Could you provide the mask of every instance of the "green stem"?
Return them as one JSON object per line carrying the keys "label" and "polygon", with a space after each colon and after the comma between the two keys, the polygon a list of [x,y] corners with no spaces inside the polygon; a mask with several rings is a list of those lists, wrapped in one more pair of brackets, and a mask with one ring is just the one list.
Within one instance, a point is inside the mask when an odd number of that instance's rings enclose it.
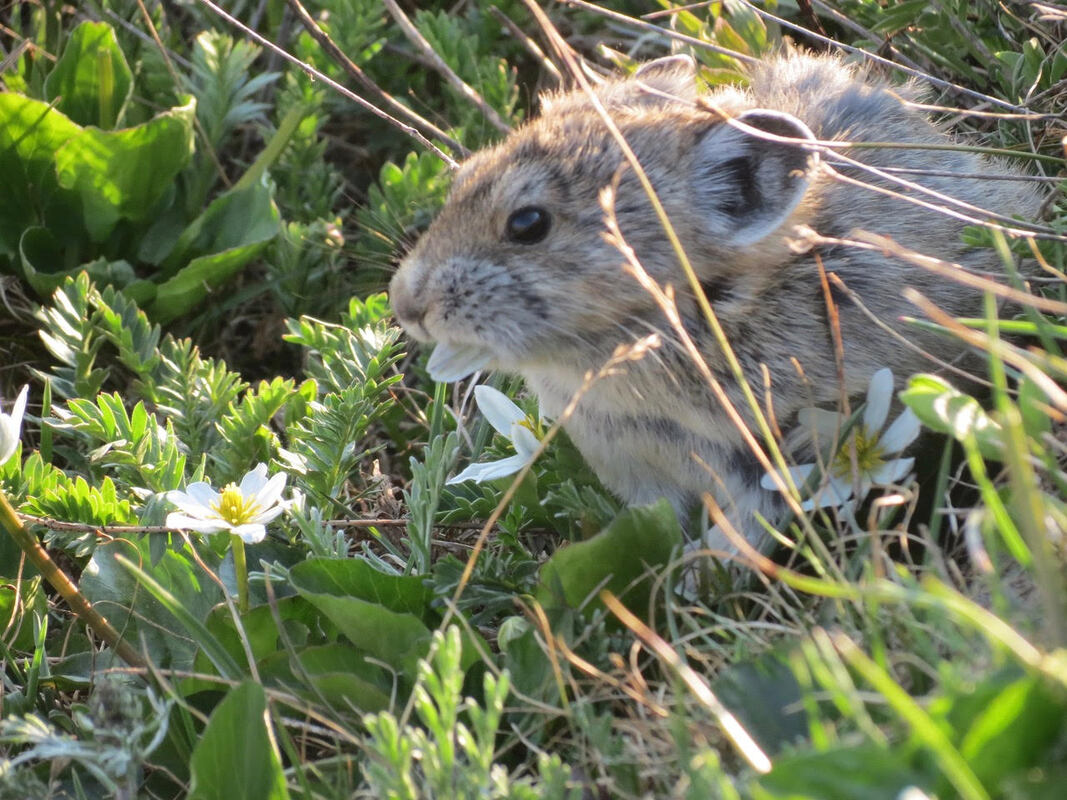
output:
{"label": "green stem", "polygon": [[2,491],[0,491],[0,525],[15,541],[42,576],[65,601],[74,613],[86,624],[127,663],[135,667],[144,667],[146,662],[120,635],[103,616],[96,611],[67,575],[56,565],[34,535],[24,526]]}
{"label": "green stem", "polygon": [[249,611],[248,580],[244,541],[237,534],[231,534],[232,548],[238,591],[238,611],[243,615]]}

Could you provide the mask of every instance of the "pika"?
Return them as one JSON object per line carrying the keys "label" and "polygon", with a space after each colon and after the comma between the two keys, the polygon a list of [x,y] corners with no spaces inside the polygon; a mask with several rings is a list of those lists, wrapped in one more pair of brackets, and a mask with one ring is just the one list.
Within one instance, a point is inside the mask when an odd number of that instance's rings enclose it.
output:
{"label": "pika", "polygon": [[[904,168],[907,180],[998,214],[1031,216],[1039,205],[1039,196],[1023,180],[982,181],[982,174],[1017,175],[1010,166],[965,151],[920,147],[949,144],[952,139],[904,99],[915,88],[890,86],[833,57],[790,54],[751,68],[746,85],[698,95],[694,61],[676,56],[646,63],[631,77],[606,82],[595,94],[638,158],[664,208],[748,380],[759,391],[768,372],[776,420],[788,432],[805,406],[834,406],[841,395],[833,329],[816,258],[850,290],[835,297],[843,346],[844,392],[859,399],[875,371],[888,366],[898,380],[934,365],[917,349],[906,347],[872,323],[869,313],[896,330],[901,316],[915,312],[901,292],[911,285],[953,316],[980,314],[982,297],[971,289],[879,252],[834,244],[805,253],[789,245],[798,224],[837,239],[858,228],[890,237],[904,247],[982,272],[999,270],[995,253],[962,244],[963,222],[895,195],[925,196],[832,156],[835,151],[882,170]],[[773,522],[783,511],[782,497],[759,486],[764,471],[674,333],[657,301],[624,268],[619,248],[607,240],[600,190],[618,181],[613,210],[622,236],[651,278],[673,287],[682,324],[735,407],[745,416],[746,403],[680,266],[679,261],[633,170],[619,170],[625,156],[587,95],[579,90],[545,97],[542,114],[461,165],[442,211],[403,260],[389,287],[398,322],[417,340],[438,342],[436,357],[462,365],[455,377],[482,365],[521,374],[549,417],[560,414],[591,371],[598,370],[618,347],[658,331],[662,346],[588,388],[564,428],[603,483],[628,504],[643,504],[666,496],[683,519],[710,492],[735,527],[756,547],[766,543],[756,513]],[[905,334],[925,352],[950,360],[962,347],[946,337],[910,330]],[[838,175],[822,168],[811,142],[892,142],[896,149],[830,147],[824,157]]]}

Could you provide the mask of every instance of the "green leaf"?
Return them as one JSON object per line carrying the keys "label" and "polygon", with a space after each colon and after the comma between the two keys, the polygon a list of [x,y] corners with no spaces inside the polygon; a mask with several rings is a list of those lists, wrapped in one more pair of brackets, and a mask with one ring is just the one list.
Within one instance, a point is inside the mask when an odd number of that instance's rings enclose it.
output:
{"label": "green leaf", "polygon": [[[98,545],[82,576],[80,587],[83,593],[137,649],[143,645],[153,662],[176,669],[190,669],[197,646],[219,648],[217,641],[195,629],[221,599],[221,593],[216,584],[185,555],[168,549],[155,565],[150,566],[148,536],[138,542],[129,538]],[[162,601],[145,589],[136,575],[120,563],[120,559],[139,564],[168,595]],[[227,669],[220,668],[225,677],[233,678],[241,674],[232,660],[225,656]],[[192,628],[174,614],[175,608],[183,617],[194,622]],[[217,560],[204,554],[203,558],[217,570]]]}
{"label": "green leaf", "polygon": [[571,544],[557,551],[541,568],[541,584],[535,593],[537,598],[544,606],[557,606],[561,604],[578,609],[587,603],[593,607],[603,606],[595,594],[602,588],[608,589],[639,614],[647,614],[650,595],[650,568],[667,565],[674,549],[682,545],[682,532],[674,511],[665,499],[651,505],[628,509],[618,516],[605,530],[588,540]]}
{"label": "green leaf", "polygon": [[199,305],[212,290],[221,286],[261,252],[264,248],[281,230],[279,213],[273,201],[271,189],[264,183],[257,183],[247,188],[231,190],[215,199],[202,214],[185,229],[164,262],[161,274],[172,276],[159,287],[154,301],[148,309],[150,316],[161,322],[167,322],[187,313]]}
{"label": "green leaf", "polygon": [[867,744],[836,749],[819,752],[806,752],[777,759],[771,772],[759,778],[753,797],[765,800],[896,800],[908,786],[929,787],[932,782],[929,777],[915,771],[908,762],[903,749],[890,750]]}
{"label": "green leaf", "polygon": [[960,745],[960,751],[984,785],[995,786],[1006,777],[1037,765],[1062,732],[1064,716],[1067,711],[1062,697],[1056,695],[1036,677],[1025,676],[1009,683],[983,704],[977,717],[968,725]]}
{"label": "green leaf", "polygon": [[[59,187],[55,173],[55,153],[61,146],[81,132],[81,128],[45,103],[8,92],[0,92],[0,173],[3,177],[4,188],[0,193],[0,259],[18,259],[20,239],[26,229],[43,223],[53,215],[59,220],[77,219],[81,214],[76,195]],[[79,231],[82,225],[78,221],[74,228]]]}
{"label": "green leaf", "polygon": [[810,731],[802,700],[802,690],[790,667],[782,655],[770,651],[752,660],[741,661],[726,668],[714,681],[711,687],[716,696],[737,716],[742,725],[757,741],[765,752],[772,756],[789,746],[805,739]]}
{"label": "green leaf", "polygon": [[[364,652],[347,644],[337,643],[305,648],[294,653],[290,659],[290,667],[294,674],[305,674],[317,693],[333,708],[339,710],[354,708],[363,713],[372,713],[390,708],[392,701],[393,676],[388,670],[367,660]],[[310,697],[312,692],[304,692]]]}
{"label": "green leaf", "polygon": [[1045,393],[1029,377],[1023,377],[1019,383],[1018,406],[1021,414],[1024,427],[1028,436],[1038,440],[1052,429],[1052,419],[1050,403]]}
{"label": "green leaf", "polygon": [[[413,678],[417,661],[427,653],[431,639],[430,626],[437,624],[437,614],[429,607],[434,592],[418,577],[389,575],[378,571],[362,559],[338,559],[314,558],[296,565],[290,570],[290,581],[299,594],[317,607],[355,646]],[[464,668],[478,659],[477,648],[464,648]]]}
{"label": "green leaf", "polygon": [[169,189],[175,177],[188,163],[193,151],[193,123],[196,103],[190,99],[188,103],[159,114],[144,124],[118,131],[104,131],[94,128],[86,128],[65,143],[55,154],[56,171],[60,185],[73,190],[81,197],[85,226],[94,242],[104,242],[120,219],[145,220],[156,211],[156,204]]}
{"label": "green leaf", "polygon": [[422,618],[435,596],[432,590],[420,577],[389,575],[377,570],[367,562],[359,558],[345,559],[313,558],[297,564],[290,572],[290,579],[299,592],[354,597],[378,604],[394,612],[412,614]]}
{"label": "green leaf", "polygon": [[19,243],[20,264],[23,276],[40,296],[45,297],[62,285],[64,281],[81,273],[86,273],[94,283],[122,288],[136,281],[136,275],[131,265],[124,260],[111,261],[101,258],[71,267],[69,262],[80,257],[81,248],[79,242],[63,241],[56,237],[52,229],[37,226],[26,229]]}
{"label": "green leaf", "polygon": [[245,681],[234,688],[214,710],[192,755],[191,766],[192,786],[189,800],[284,800],[290,796],[272,733],[268,728],[266,696],[262,687],[252,681]]}
{"label": "green leaf", "polygon": [[75,28],[67,42],[62,55],[45,82],[46,98],[56,103],[56,108],[79,125],[93,125],[108,131],[115,128],[132,91],[132,74],[111,26],[106,23],[83,22]]}
{"label": "green leaf", "polygon": [[1002,433],[1000,425],[989,416],[974,398],[959,391],[942,379],[932,375],[923,374],[912,377],[907,388],[899,394],[900,398],[919,418],[923,424],[934,431],[947,434],[962,442],[973,439],[984,457],[999,460],[1003,456]]}

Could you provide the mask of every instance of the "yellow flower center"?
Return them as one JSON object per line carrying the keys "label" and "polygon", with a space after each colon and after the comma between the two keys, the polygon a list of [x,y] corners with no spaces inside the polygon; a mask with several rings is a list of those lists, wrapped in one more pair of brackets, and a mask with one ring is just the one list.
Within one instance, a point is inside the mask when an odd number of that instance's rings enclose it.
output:
{"label": "yellow flower center", "polygon": [[531,432],[539,440],[543,438],[543,434],[540,423],[536,424],[528,416],[518,423],[518,424]]}
{"label": "yellow flower center", "polygon": [[224,487],[217,503],[211,506],[219,515],[223,519],[233,525],[239,525],[249,521],[256,514],[257,506],[250,498],[246,498],[236,484],[230,483]]}
{"label": "yellow flower center", "polygon": [[838,451],[834,459],[833,468],[834,474],[842,478],[849,478],[852,474],[853,462],[852,458],[853,444],[855,453],[855,463],[860,475],[870,474],[876,469],[883,465],[885,452],[877,434],[871,435],[862,425],[858,425],[851,437]]}

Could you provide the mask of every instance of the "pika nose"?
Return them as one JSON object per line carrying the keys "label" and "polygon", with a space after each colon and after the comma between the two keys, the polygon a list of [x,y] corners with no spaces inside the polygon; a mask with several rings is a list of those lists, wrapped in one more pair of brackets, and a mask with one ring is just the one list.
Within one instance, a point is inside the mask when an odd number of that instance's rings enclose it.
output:
{"label": "pika nose", "polygon": [[414,327],[422,329],[422,324],[427,312],[427,306],[418,298],[417,293],[411,291],[395,277],[390,286],[390,299],[393,310],[398,320],[402,326],[409,329]]}

